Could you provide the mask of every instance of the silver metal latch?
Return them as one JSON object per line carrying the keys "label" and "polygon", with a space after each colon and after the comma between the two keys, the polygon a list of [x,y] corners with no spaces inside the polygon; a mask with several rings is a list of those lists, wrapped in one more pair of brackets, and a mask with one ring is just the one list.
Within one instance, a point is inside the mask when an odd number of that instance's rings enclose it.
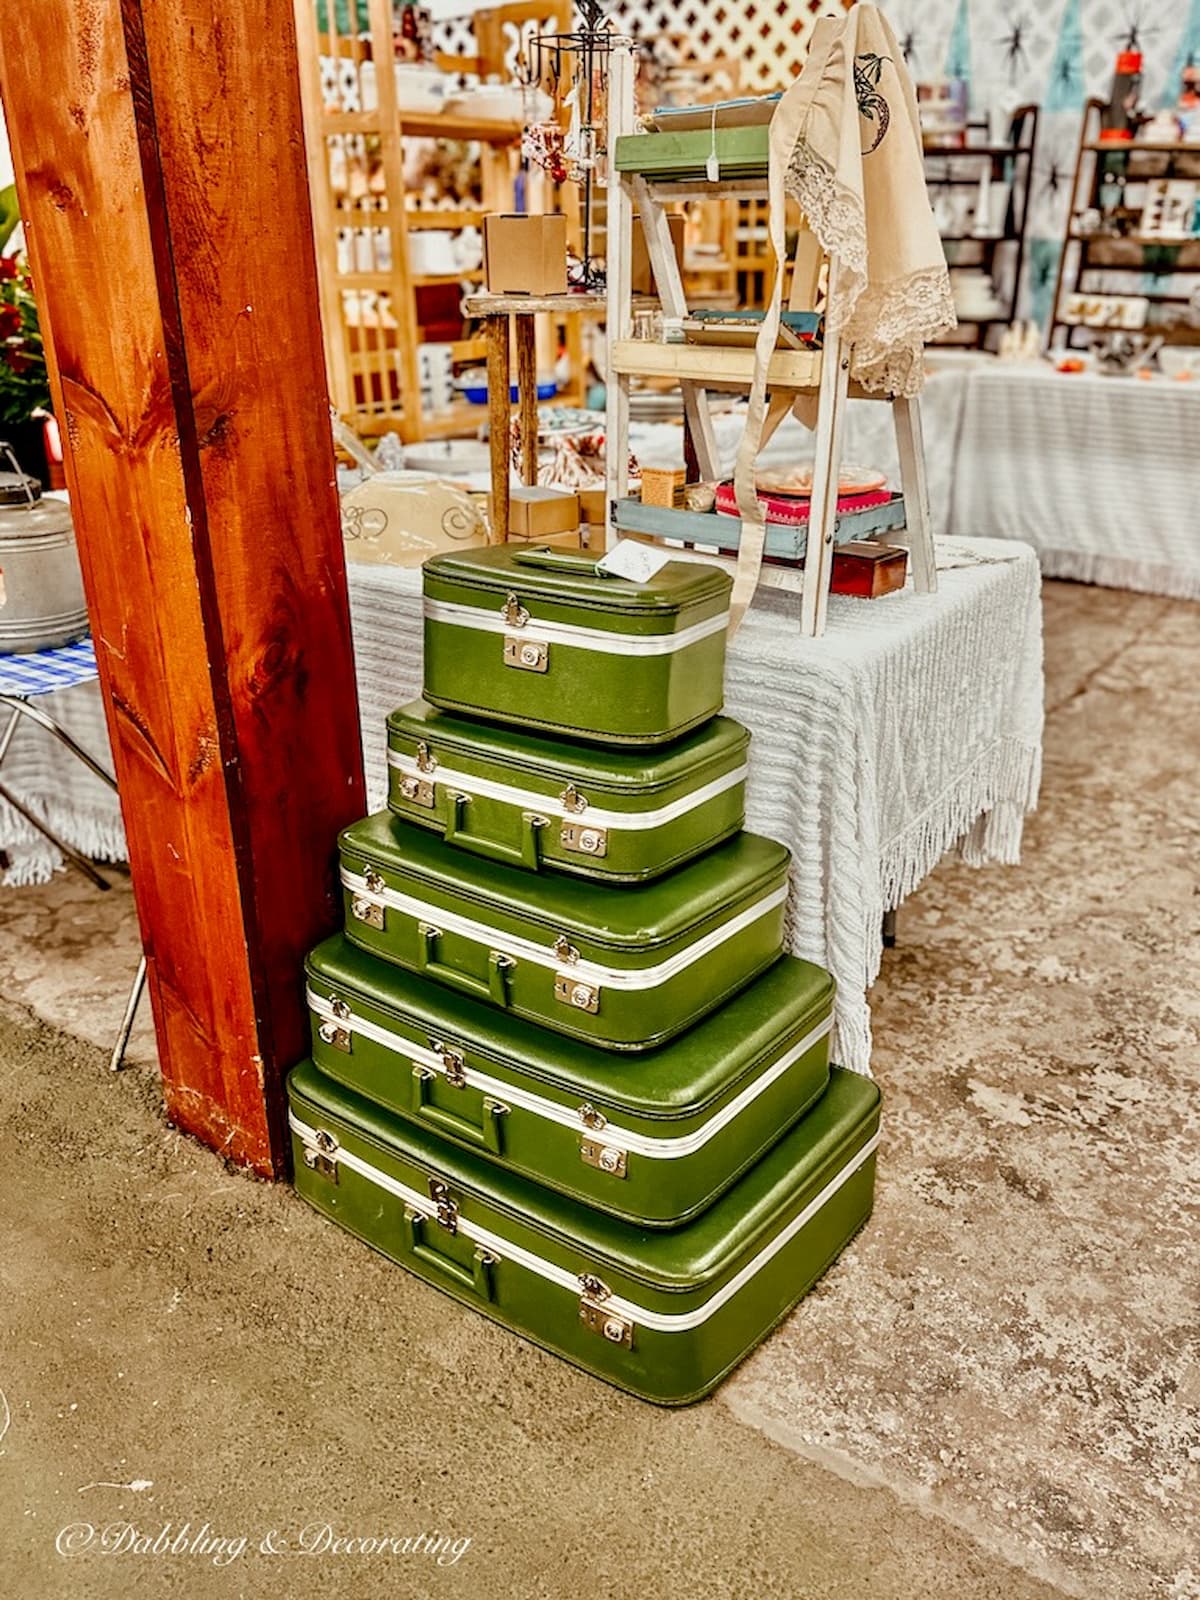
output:
{"label": "silver metal latch", "polygon": [[334,1183],[338,1181],[337,1153],[339,1146],[337,1138],[326,1130],[318,1130],[314,1135],[313,1142],[304,1144],[304,1162],[307,1167]]}
{"label": "silver metal latch", "polygon": [[437,1208],[435,1220],[443,1228],[451,1234],[457,1234],[459,1210],[458,1204],[453,1199],[445,1182],[431,1177],[428,1182],[429,1193]]}
{"label": "silver metal latch", "polygon": [[580,951],[571,944],[567,936],[563,934],[557,938],[554,947],[554,952],[556,959],[564,963],[573,964],[578,962],[580,958]]}
{"label": "silver metal latch", "polygon": [[579,1312],[581,1322],[590,1330],[612,1343],[631,1348],[633,1343],[634,1324],[629,1318],[607,1305],[611,1292],[601,1279],[591,1274],[582,1274],[579,1279],[581,1298]]}
{"label": "silver metal latch", "polygon": [[578,814],[586,810],[589,802],[578,790],[574,783],[569,783],[559,796],[560,802],[567,811]]}
{"label": "silver metal latch", "polygon": [[321,1021],[318,1027],[318,1036],[323,1043],[341,1052],[348,1054],[352,1052],[352,1038],[350,1030],[332,1019],[326,1019]]}
{"label": "silver metal latch", "polygon": [[524,627],[530,621],[530,613],[523,607],[516,592],[508,592],[502,612],[504,622],[507,627],[518,628]]}
{"label": "silver metal latch", "polygon": [[598,1013],[600,1006],[600,992],[598,988],[578,979],[570,973],[560,973],[555,976],[554,992],[556,1000],[574,1008],[592,1014]]}
{"label": "silver metal latch", "polygon": [[599,858],[607,854],[608,830],[576,822],[564,821],[561,826],[560,839],[562,847],[566,850]]}
{"label": "silver metal latch", "polygon": [[351,1018],[352,1013],[350,1005],[343,999],[335,994],[331,994],[326,998],[333,1019],[323,1019],[318,1026],[318,1036],[322,1042],[344,1053],[352,1053],[352,1036],[350,1028],[340,1026]]}
{"label": "silver metal latch", "polygon": [[416,762],[419,771],[426,774],[432,774],[436,769],[438,764],[427,743],[423,741],[418,743],[416,751]]}
{"label": "silver metal latch", "polygon": [[580,1145],[580,1155],[584,1164],[597,1169],[611,1176],[624,1179],[627,1175],[627,1157],[625,1152],[592,1139],[584,1138]]}
{"label": "silver metal latch", "polygon": [[354,918],[377,930],[385,930],[385,907],[368,896],[379,893],[385,886],[382,879],[369,870],[364,879],[365,893],[351,895],[351,913]]}
{"label": "silver metal latch", "polygon": [[523,670],[539,673],[544,673],[548,671],[549,646],[546,642],[507,636],[504,641],[503,661],[505,665]]}
{"label": "silver metal latch", "polygon": [[430,1040],[430,1047],[441,1059],[445,1080],[448,1085],[457,1088],[464,1088],[467,1083],[464,1054],[439,1040]]}
{"label": "silver metal latch", "polygon": [[584,1126],[592,1131],[602,1131],[607,1125],[607,1117],[589,1102],[586,1102],[579,1107],[579,1116]]}
{"label": "silver metal latch", "polygon": [[436,804],[436,786],[432,781],[414,774],[406,774],[401,777],[399,787],[402,798],[426,809],[433,809]]}

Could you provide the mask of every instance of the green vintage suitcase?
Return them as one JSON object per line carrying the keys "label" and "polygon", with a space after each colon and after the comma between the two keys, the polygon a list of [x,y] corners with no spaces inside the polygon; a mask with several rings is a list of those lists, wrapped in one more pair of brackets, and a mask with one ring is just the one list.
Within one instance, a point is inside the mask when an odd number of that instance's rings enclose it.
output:
{"label": "green vintage suitcase", "polygon": [[736,833],[743,826],[748,730],[727,718],[715,718],[681,740],[645,751],[572,743],[519,729],[452,716],[418,701],[393,713],[388,721],[389,807],[406,821],[438,830],[449,843],[487,857],[536,870],[546,866],[581,876],[619,881],[644,880],[663,874]]}
{"label": "green vintage suitcase", "polygon": [[657,1403],[684,1404],[709,1392],[752,1349],[822,1274],[870,1214],[879,1116],[877,1089],[871,1080],[834,1068],[827,1091],[801,1121],[709,1209],[681,1229],[652,1231],[607,1216],[464,1151],[344,1090],[306,1061],[290,1074],[289,1095],[296,1185],[300,1194],[351,1232],[441,1289],[609,1382]]}
{"label": "green vintage suitcase", "polygon": [[826,1087],[834,984],[828,973],[787,955],[734,999],[674,1041],[636,1061],[569,1040],[375,960],[337,935],[316,948],[306,964],[314,1059],[324,1073],[368,1099],[515,1171],[617,1216],[655,1226],[674,1226],[706,1207],[787,1130]]}
{"label": "green vintage suitcase", "polygon": [[505,544],[436,556],[425,563],[424,697],[439,707],[584,739],[638,746],[671,741],[721,711],[730,576],[713,565],[671,561],[646,584],[602,575],[588,556]]}
{"label": "green vintage suitcase", "polygon": [[339,838],[347,936],[354,943],[414,972],[509,1009],[519,1017],[614,1050],[646,1050],[676,1035],[737,992],[781,955],[789,852],[775,842],[745,832],[665,877],[634,886],[593,883],[556,874],[535,874],[470,855],[383,812],[351,825]]}

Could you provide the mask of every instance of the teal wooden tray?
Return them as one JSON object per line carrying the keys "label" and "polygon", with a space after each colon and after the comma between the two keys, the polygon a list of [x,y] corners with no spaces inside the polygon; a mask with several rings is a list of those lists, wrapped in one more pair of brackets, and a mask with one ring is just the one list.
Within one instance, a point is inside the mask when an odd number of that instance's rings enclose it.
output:
{"label": "teal wooden tray", "polygon": [[[618,532],[637,533],[736,552],[740,544],[741,522],[736,518],[711,512],[706,513],[644,505],[637,499],[623,499],[616,502],[615,519]],[[834,543],[841,544],[868,538],[876,534],[903,529],[906,525],[903,495],[894,495],[888,503],[836,517]],[[767,523],[765,554],[770,559],[799,561],[805,557],[807,529],[783,524]]]}

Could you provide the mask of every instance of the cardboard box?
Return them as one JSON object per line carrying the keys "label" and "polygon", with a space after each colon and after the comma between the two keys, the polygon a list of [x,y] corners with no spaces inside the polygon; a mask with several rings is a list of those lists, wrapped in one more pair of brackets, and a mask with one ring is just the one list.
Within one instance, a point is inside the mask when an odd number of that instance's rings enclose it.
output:
{"label": "cardboard box", "polygon": [[578,491],[581,521],[593,527],[604,527],[607,516],[607,492],[604,486]]}
{"label": "cardboard box", "polygon": [[[632,235],[631,264],[632,295],[653,295],[657,293],[644,231],[639,214],[635,214]],[[668,214],[668,222],[676,260],[681,273],[683,269],[685,218],[682,214]]]}
{"label": "cardboard box", "polygon": [[641,474],[641,500],[644,505],[652,505],[669,508],[678,508],[683,505],[686,476],[684,468],[666,469],[643,467]]}
{"label": "cardboard box", "polygon": [[485,281],[488,293],[537,296],[567,293],[567,247],[566,218],[560,214],[537,216],[514,214],[491,214],[484,218]]}
{"label": "cardboard box", "polygon": [[540,541],[557,534],[577,534],[580,520],[580,502],[577,493],[551,487],[536,487],[514,486],[510,492],[509,538],[516,540]]}

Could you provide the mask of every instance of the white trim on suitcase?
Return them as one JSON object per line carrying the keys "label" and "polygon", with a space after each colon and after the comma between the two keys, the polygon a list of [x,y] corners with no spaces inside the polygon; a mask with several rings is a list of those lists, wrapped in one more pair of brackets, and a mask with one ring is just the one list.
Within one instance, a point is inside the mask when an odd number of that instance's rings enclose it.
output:
{"label": "white trim on suitcase", "polygon": [[789,890],[786,883],[676,954],[652,966],[634,969],[610,968],[583,958],[568,962],[557,954],[553,945],[542,945],[517,935],[501,934],[490,926],[387,887],[378,891],[368,890],[365,877],[342,865],[339,870],[342,883],[358,898],[372,905],[395,909],[441,931],[454,933],[516,960],[526,960],[556,973],[565,971],[594,986],[615,990],[636,991],[653,989],[679,975],[786,901]]}
{"label": "white trim on suitcase", "polygon": [[604,810],[589,803],[583,810],[571,810],[556,796],[549,796],[443,766],[439,762],[433,770],[420,767],[415,759],[401,752],[388,750],[387,764],[408,777],[435,783],[444,783],[456,790],[541,813],[550,817],[611,830],[636,831],[656,828],[677,820],[744,781],[748,773],[748,765],[744,764],[693,792],[654,810],[634,813]]}
{"label": "white trim on suitcase", "polygon": [[[704,1324],[770,1262],[857,1172],[877,1149],[880,1135],[877,1131],[815,1197],[758,1254],[707,1300],[689,1312],[677,1313],[654,1311],[612,1294],[603,1300],[603,1305],[641,1328],[666,1333],[686,1332]],[[581,1291],[580,1275],[592,1273],[596,1263],[584,1260],[580,1273],[574,1273],[527,1250],[458,1213],[456,1231],[497,1258],[521,1266],[579,1298]],[[289,1125],[307,1148],[354,1172],[405,1202],[414,1211],[432,1220],[438,1216],[438,1205],[428,1194],[414,1190],[335,1143],[332,1149],[317,1143],[317,1132],[289,1110]]]}
{"label": "white trim on suitcase", "polygon": [[[813,1028],[716,1113],[690,1133],[674,1136],[651,1136],[610,1121],[592,1136],[600,1143],[634,1155],[667,1160],[690,1156],[704,1147],[830,1032],[834,1021],[830,1016]],[[435,1073],[445,1073],[443,1056],[357,1014],[352,1010],[335,1012],[329,1000],[309,989],[306,996],[312,1012],[322,1020],[332,1021]],[[583,1136],[590,1134],[578,1111],[471,1067],[462,1070],[466,1085]]]}
{"label": "white trim on suitcase", "polygon": [[635,657],[653,657],[673,654],[705,639],[724,632],[728,625],[728,611],[723,612],[673,633],[646,635],[616,633],[577,624],[549,622],[534,618],[518,627],[506,621],[502,612],[485,610],[471,606],[426,598],[424,603],[425,620],[505,636],[514,636],[540,643],[577,647],[608,655]]}

